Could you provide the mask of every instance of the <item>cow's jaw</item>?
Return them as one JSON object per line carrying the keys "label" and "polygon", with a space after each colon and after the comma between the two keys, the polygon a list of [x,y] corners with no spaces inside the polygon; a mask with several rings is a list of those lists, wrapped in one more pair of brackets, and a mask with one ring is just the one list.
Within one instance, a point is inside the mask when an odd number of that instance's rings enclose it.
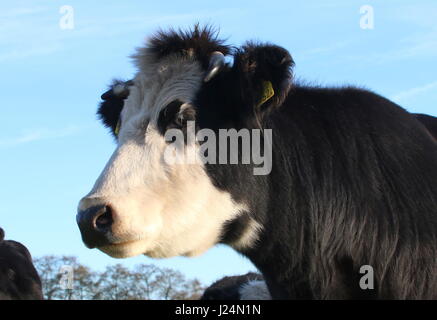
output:
{"label": "cow's jaw", "polygon": [[[246,210],[245,206],[234,201],[229,193],[216,189],[202,164],[182,164],[168,165],[162,162],[162,152],[158,145],[166,143],[160,135],[148,135],[146,140],[152,137],[158,141],[153,142],[154,150],[146,149],[144,145],[126,143],[117,149],[89,196],[82,201],[82,209],[103,202],[112,206],[114,216],[113,243],[99,248],[100,250],[113,257],[122,258],[143,254],[156,258],[162,258],[182,255],[189,256],[199,255],[220,241],[224,225]],[[144,159],[147,165],[136,165],[135,159]]]}

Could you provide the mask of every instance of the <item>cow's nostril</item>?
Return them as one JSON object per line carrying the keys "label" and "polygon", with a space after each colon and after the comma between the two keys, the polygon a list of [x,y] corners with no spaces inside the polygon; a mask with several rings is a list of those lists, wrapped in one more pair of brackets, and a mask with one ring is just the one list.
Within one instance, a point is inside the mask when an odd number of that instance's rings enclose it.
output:
{"label": "cow's nostril", "polygon": [[102,231],[108,231],[110,228],[113,222],[112,211],[110,207],[106,206],[96,215],[95,220],[95,226],[97,230]]}
{"label": "cow's nostril", "polygon": [[114,211],[111,206],[102,204],[90,207],[84,210],[78,212],[76,219],[84,242],[89,248],[93,248],[105,245],[110,242],[109,238],[111,237],[112,233],[112,227],[114,223]]}

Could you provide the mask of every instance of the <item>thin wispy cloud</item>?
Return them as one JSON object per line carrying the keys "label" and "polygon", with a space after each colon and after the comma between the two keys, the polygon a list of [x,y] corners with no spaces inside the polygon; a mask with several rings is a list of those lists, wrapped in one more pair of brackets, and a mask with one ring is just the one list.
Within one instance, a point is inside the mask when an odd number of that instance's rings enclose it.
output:
{"label": "thin wispy cloud", "polygon": [[429,2],[429,3],[416,4],[412,5],[405,5],[401,6],[391,7],[393,16],[398,20],[420,26],[425,27],[434,27],[437,14],[437,4]]}
{"label": "thin wispy cloud", "polygon": [[358,61],[373,64],[379,64],[392,63],[398,61],[413,59],[432,58],[437,57],[437,28],[431,28],[426,31],[420,32],[407,36],[397,42],[395,49],[384,51],[362,54],[352,54],[346,55],[343,57],[351,61]]}
{"label": "thin wispy cloud", "polygon": [[321,55],[327,54],[336,53],[345,48],[351,45],[352,40],[347,40],[343,41],[340,41],[329,44],[325,45],[327,46],[323,46],[312,48],[307,50],[303,50],[300,54],[304,59],[310,57],[314,56],[318,58]]}
{"label": "thin wispy cloud", "polygon": [[39,14],[48,10],[48,8],[39,6],[37,7],[19,7],[7,9],[0,12],[0,17],[1,19],[8,18],[20,18],[24,16],[28,16],[32,15]]}
{"label": "thin wispy cloud", "polygon": [[388,61],[407,59],[412,58],[433,57],[437,56],[437,27],[426,32],[416,34],[412,36],[404,38],[401,42],[403,46],[398,49],[389,51],[384,53],[376,54],[372,57],[374,61],[381,63],[390,62]]}
{"label": "thin wispy cloud", "polygon": [[18,50],[18,49],[10,51],[0,54],[0,62],[10,60],[27,58],[35,56],[46,55],[54,53],[62,49],[61,48],[60,46],[55,44],[56,45],[44,46],[40,46],[29,48],[23,48],[22,50]]}
{"label": "thin wispy cloud", "polygon": [[435,81],[422,86],[421,86],[409,89],[398,93],[392,96],[391,99],[397,102],[402,102],[406,100],[433,90],[437,90],[437,81]]}
{"label": "thin wispy cloud", "polygon": [[118,36],[134,31],[139,30],[143,31],[149,28],[155,29],[166,24],[182,24],[186,22],[198,21],[208,19],[212,19],[221,16],[233,14],[238,14],[240,11],[228,9],[224,9],[213,12],[205,11],[198,11],[189,13],[167,14],[169,15],[157,14],[141,14],[118,17],[109,17],[97,20],[93,18],[85,19],[78,21],[76,30],[70,32],[70,35],[76,37],[86,37],[103,36],[107,37]]}
{"label": "thin wispy cloud", "polygon": [[106,16],[102,15],[94,16],[93,13],[82,12],[74,7],[74,30],[61,30],[58,23],[62,15],[53,4],[50,8],[42,7],[12,8],[0,14],[0,41],[4,49],[0,55],[0,62],[15,60],[37,56],[50,55],[59,51],[65,50],[79,42],[88,39],[106,37],[113,37],[149,28],[155,28],[167,24],[181,23],[215,18],[221,16],[238,15],[240,11],[232,9],[224,9],[213,12],[202,10],[186,13],[165,14],[145,13],[132,13],[120,16]]}
{"label": "thin wispy cloud", "polygon": [[71,125],[66,127],[57,129],[41,128],[36,129],[28,130],[17,136],[13,137],[0,137],[0,147],[12,147],[40,141],[45,140],[57,139],[66,137],[74,135],[82,132],[84,128],[75,125]]}
{"label": "thin wispy cloud", "polygon": [[365,54],[349,54],[343,58],[353,61],[358,61],[370,64],[383,64],[406,60],[437,57],[437,26],[435,22],[437,14],[437,3],[421,3],[416,5],[404,5],[385,7],[381,6],[377,11],[375,8],[375,20],[383,22],[385,26],[377,26],[373,32],[376,38],[385,31],[383,28],[390,28],[394,26],[398,27],[400,32],[400,36],[392,39],[385,39],[390,43],[389,50],[385,50],[375,47],[373,52],[365,51]]}

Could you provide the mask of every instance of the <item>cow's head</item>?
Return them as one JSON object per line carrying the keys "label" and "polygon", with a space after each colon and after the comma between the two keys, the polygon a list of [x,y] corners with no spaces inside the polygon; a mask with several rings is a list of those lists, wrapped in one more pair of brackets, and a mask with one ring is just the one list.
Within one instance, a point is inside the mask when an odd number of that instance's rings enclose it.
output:
{"label": "cow's head", "polygon": [[[251,216],[250,200],[240,192],[244,181],[250,182],[250,164],[245,166],[179,162],[168,161],[168,148],[172,141],[165,138],[169,130],[178,130],[183,134],[184,148],[170,149],[173,155],[183,149],[196,153],[201,152],[201,142],[192,142],[187,138],[188,124],[193,122],[195,131],[206,128],[216,133],[220,129],[257,128],[267,112],[279,106],[288,93],[290,81],[290,68],[293,63],[288,51],[276,46],[249,44],[233,51],[221,41],[207,28],[202,30],[197,28],[189,32],[161,32],[149,40],[146,47],[138,50],[134,58],[139,71],[130,83],[117,83],[101,97],[105,100],[97,112],[116,137],[117,147],[90,193],[80,201],[77,218],[84,242],[90,248],[96,247],[109,255],[122,258],[139,254],[145,254],[152,257],[189,256],[200,254],[218,242],[227,242],[237,248],[243,248],[255,241],[260,230],[260,222]],[[224,57],[233,53],[234,64],[225,62]]]}

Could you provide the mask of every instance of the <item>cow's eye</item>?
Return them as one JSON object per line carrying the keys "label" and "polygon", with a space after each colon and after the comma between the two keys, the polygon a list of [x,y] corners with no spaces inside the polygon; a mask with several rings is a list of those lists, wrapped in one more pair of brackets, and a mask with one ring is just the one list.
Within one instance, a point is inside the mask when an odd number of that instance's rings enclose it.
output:
{"label": "cow's eye", "polygon": [[165,107],[162,112],[167,124],[167,125],[171,125],[172,123],[177,126],[182,125],[183,121],[183,120],[179,112],[183,103],[179,100],[174,100]]}
{"label": "cow's eye", "polygon": [[186,125],[188,121],[194,121],[195,115],[194,109],[183,102],[179,100],[174,100],[161,110],[158,120],[158,127],[160,131],[164,136],[166,130],[171,129],[183,129]]}

